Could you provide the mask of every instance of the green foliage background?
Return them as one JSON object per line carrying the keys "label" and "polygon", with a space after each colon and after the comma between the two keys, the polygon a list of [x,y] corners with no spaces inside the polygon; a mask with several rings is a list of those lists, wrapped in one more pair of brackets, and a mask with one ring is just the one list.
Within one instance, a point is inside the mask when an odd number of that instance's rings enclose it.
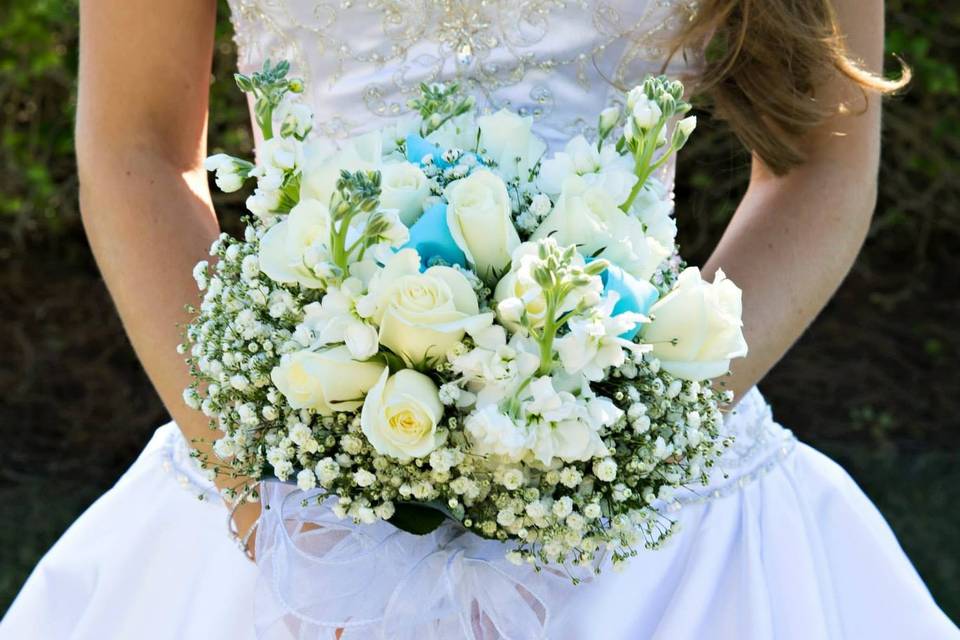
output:
{"label": "green foliage background", "polygon": [[[910,63],[916,76],[909,90],[888,102],[884,124],[884,148],[878,208],[868,242],[850,278],[816,324],[762,385],[781,422],[846,466],[884,513],[940,603],[954,619],[960,619],[960,475],[960,399],[957,369],[960,256],[960,82],[956,65],[960,55],[960,4],[955,0],[888,0],[887,49]],[[0,6],[0,391],[0,549],[0,611],[12,599],[31,567],[74,517],[115,480],[165,416],[130,349],[91,259],[79,222],[72,136],[78,37],[76,0],[8,0]],[[706,117],[684,154],[677,186],[682,245],[694,263],[705,258],[732,213],[746,184],[748,159],[721,124]],[[226,7],[222,5],[211,85],[211,148],[244,155],[251,145],[246,106],[230,79],[236,59]],[[217,195],[217,205],[225,227],[235,226],[244,194]]]}

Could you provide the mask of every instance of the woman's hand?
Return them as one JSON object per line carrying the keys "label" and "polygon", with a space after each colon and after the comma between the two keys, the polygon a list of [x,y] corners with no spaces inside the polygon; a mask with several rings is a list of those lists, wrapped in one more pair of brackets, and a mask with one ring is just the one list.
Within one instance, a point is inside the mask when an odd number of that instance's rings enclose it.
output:
{"label": "woman's hand", "polygon": [[[755,157],[748,191],[704,270],[708,275],[720,268],[743,290],[744,332],[751,351],[746,358],[734,361],[731,376],[722,380],[739,396],[759,381],[797,339],[826,304],[848,272],[865,239],[875,205],[880,144],[880,98],[875,95],[866,95],[837,77],[815,91],[818,100],[847,103],[853,112],[829,119],[811,133],[806,141],[809,161],[781,178],[772,173]],[[834,3],[850,54],[861,59],[868,69],[879,71],[883,64],[883,1],[838,0]]]}
{"label": "woman's hand", "polygon": [[[183,358],[176,353],[181,327],[190,320],[184,306],[200,302],[191,274],[194,264],[207,256],[209,246],[219,233],[203,166],[206,150],[208,94],[216,13],[215,0],[168,0],[160,3],[143,0],[82,0],[80,7],[81,40],[76,138],[82,216],[90,244],[134,348],[159,395],[189,441],[213,439],[205,417],[184,405],[181,393],[191,380]],[[259,506],[247,503],[236,514],[238,529],[243,533],[258,516]],[[242,479],[220,477],[220,488],[236,486]]]}

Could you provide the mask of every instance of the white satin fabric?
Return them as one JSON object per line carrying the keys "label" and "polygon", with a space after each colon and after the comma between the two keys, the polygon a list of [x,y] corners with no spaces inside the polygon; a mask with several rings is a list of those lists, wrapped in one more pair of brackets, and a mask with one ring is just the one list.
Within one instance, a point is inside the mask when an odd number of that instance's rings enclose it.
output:
{"label": "white satin fabric", "polygon": [[[325,512],[304,514],[327,528],[313,534],[278,517],[286,490],[274,485],[265,492],[272,508],[261,537],[261,572],[227,538],[225,507],[186,453],[186,446],[174,423],[161,427],[132,468],[69,529],[38,565],[0,625],[0,640],[182,640],[333,640],[332,622],[349,621],[342,639],[531,640],[539,635],[551,640],[726,639],[922,638],[932,640],[960,637],[960,632],[939,610],[877,510],[839,467],[776,424],[758,391],[752,391],[725,424],[737,443],[714,472],[710,486],[686,490],[679,510],[664,514],[679,521],[682,529],[659,551],[641,551],[620,574],[611,571],[558,596],[550,580],[505,568],[497,545],[447,528],[425,539],[391,535],[388,524],[365,530],[329,521]],[[553,147],[594,125],[583,118],[617,100],[614,85],[626,86],[663,65],[662,38],[677,30],[688,10],[684,0],[231,0],[242,71],[256,70],[266,57],[290,59],[294,73],[306,78],[319,134],[337,138],[381,127],[402,116],[419,82],[458,79],[483,108],[510,107],[534,116],[536,131]],[[362,554],[389,538],[390,552],[364,564]],[[681,74],[687,62],[677,59],[667,69]],[[439,610],[441,622],[430,627],[431,616]]]}
{"label": "white satin fabric", "polygon": [[[575,588],[567,601],[552,611],[545,637],[551,640],[726,639],[734,640],[960,638],[960,632],[937,607],[882,517],[842,469],[774,423],[760,395],[753,391],[727,422],[728,431],[741,435],[740,453],[726,461],[709,490],[691,490],[679,511],[668,514],[679,521],[682,529],[659,551],[643,551],[620,573],[610,571]],[[260,637],[287,640],[333,640],[333,633],[275,608],[276,584],[256,569],[226,537],[226,510],[186,453],[186,445],[173,423],[161,427],[132,468],[69,529],[39,564],[0,625],[0,640],[95,640],[136,638],[147,640],[255,640],[255,618],[275,620]],[[410,598],[409,620],[422,613],[442,583],[415,581],[400,585],[386,567],[372,578],[380,580],[379,591],[395,585]],[[360,588],[353,597],[311,613],[339,615],[353,606],[357,616],[368,613],[372,592]],[[348,629],[343,638],[415,638],[369,627]],[[476,588],[495,586],[491,598],[510,594],[509,606],[523,605],[507,582],[490,581]],[[469,636],[455,626],[437,637],[453,640]],[[481,626],[477,638],[499,637]],[[311,586],[322,594],[322,583]]]}
{"label": "white satin fabric", "polygon": [[[601,109],[622,100],[621,89],[633,86],[647,74],[663,71],[671,38],[689,17],[694,0],[230,0],[240,71],[248,73],[258,70],[266,59],[291,61],[291,74],[306,79],[306,99],[314,110],[317,133],[336,139],[378,129],[410,112],[406,102],[418,93],[421,82],[456,81],[475,98],[480,110],[506,108],[534,117],[536,132],[555,150],[576,134],[591,130]],[[691,62],[678,54],[665,69],[670,75],[681,75]]]}

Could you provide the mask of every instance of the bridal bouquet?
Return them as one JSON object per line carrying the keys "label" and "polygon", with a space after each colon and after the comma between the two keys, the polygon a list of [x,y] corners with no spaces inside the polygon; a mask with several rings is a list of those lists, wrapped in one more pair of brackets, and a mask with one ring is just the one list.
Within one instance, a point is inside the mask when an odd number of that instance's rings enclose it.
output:
{"label": "bridal bouquet", "polygon": [[729,442],[720,435],[721,407],[732,398],[710,383],[727,372],[731,359],[745,355],[739,289],[719,272],[712,283],[678,258],[672,199],[656,176],[669,157],[684,146],[696,124],[679,82],[651,76],[599,116],[596,128],[552,154],[531,130],[532,119],[505,110],[481,115],[455,85],[425,87],[410,105],[413,115],[337,145],[311,133],[312,113],[298,98],[303,83],[287,77],[287,64],[268,65],[236,83],[255,98],[255,114],[263,139],[255,162],[217,154],[206,161],[224,192],[255,180],[244,238],[220,237],[210,249],[215,262],[197,264],[194,274],[204,298],[183,344],[195,381],[183,394],[222,434],[200,464],[221,473],[296,483],[306,500],[329,501],[337,517],[368,525],[382,519],[413,533],[428,533],[450,519],[482,537],[507,542],[509,560],[520,564],[598,567],[605,557],[618,564],[641,548],[658,546],[673,529],[666,513],[676,487],[707,481],[708,470]]}

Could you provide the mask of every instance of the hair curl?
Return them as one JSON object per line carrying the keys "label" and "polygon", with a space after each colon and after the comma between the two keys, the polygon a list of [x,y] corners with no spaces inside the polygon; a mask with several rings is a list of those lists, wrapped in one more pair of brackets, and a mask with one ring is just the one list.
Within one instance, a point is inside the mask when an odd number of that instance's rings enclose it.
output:
{"label": "hair curl", "polygon": [[835,72],[865,93],[889,94],[905,86],[910,81],[910,70],[904,64],[899,79],[888,79],[867,70],[848,54],[831,0],[701,0],[696,12],[673,44],[673,55],[686,50],[707,52],[705,62],[694,81],[697,94],[708,97],[716,114],[728,123],[741,142],[777,175],[783,175],[806,160],[802,142],[804,134],[847,106],[817,99],[815,88]]}

